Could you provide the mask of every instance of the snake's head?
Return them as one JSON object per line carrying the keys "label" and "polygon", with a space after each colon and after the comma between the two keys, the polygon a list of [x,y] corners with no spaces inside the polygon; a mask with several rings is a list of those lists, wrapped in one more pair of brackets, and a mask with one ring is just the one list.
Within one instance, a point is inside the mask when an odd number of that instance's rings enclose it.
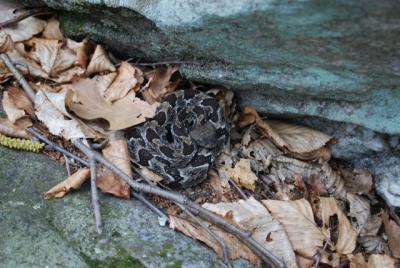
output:
{"label": "snake's head", "polygon": [[217,136],[216,130],[215,126],[211,123],[210,122],[206,122],[206,123],[197,125],[191,130],[189,134],[190,136],[199,146],[212,149],[216,146]]}

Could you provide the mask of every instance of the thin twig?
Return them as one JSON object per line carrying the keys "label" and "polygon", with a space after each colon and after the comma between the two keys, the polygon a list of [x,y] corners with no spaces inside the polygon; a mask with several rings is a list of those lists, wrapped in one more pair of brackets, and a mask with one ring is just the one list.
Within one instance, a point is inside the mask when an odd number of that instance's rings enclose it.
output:
{"label": "thin twig", "polygon": [[131,192],[132,196],[140,201],[144,204],[156,214],[159,216],[160,220],[166,223],[170,222],[169,221],[168,215],[164,213],[161,209],[156,206],[150,201],[141,193],[135,192],[137,191],[132,190]]}
{"label": "thin twig", "polygon": [[100,209],[99,200],[96,182],[97,177],[96,168],[96,161],[93,156],[89,161],[90,167],[91,185],[91,189],[92,203],[94,211],[96,228],[97,232],[100,234],[102,233],[102,229],[101,214]]}
{"label": "thin twig", "polygon": [[236,183],[237,182],[233,181],[230,177],[228,180],[232,185],[235,189],[240,195],[243,199],[247,200],[248,198],[248,197]]}
{"label": "thin twig", "polygon": [[45,143],[52,148],[71,158],[86,166],[89,166],[89,162],[73,154],[62,147],[56,144],[48,139],[44,136],[42,135],[32,127],[28,128],[27,127],[26,131],[37,138]]}
{"label": "thin twig", "polygon": [[12,72],[15,78],[21,85],[25,91],[32,102],[34,102],[35,98],[35,93],[34,91],[27,81],[17,68],[15,66],[12,62],[8,55],[4,53],[2,53],[1,55],[0,53],[0,57],[6,65],[8,69]]}
{"label": "thin twig", "polygon": [[330,235],[328,235],[328,236],[324,243],[322,250],[318,250],[317,254],[316,255],[315,268],[318,268],[319,266],[320,261],[322,256],[325,251],[328,244],[330,240]]}
{"label": "thin twig", "polygon": [[80,139],[75,139],[71,142],[87,156],[94,159],[112,171],[118,176],[128,183],[133,189],[146,193],[155,194],[175,202],[185,205],[194,213],[204,219],[211,222],[239,238],[242,242],[250,248],[265,262],[271,265],[274,265],[278,267],[287,267],[285,263],[251,237],[251,234],[226,221],[225,219],[202,207],[196,203],[189,200],[187,198],[180,194],[164,190],[158,187],[148,185],[134,181],[131,177],[121,170],[108,160],[104,158],[101,154],[85,146]]}
{"label": "thin twig", "polygon": [[55,12],[44,8],[37,8],[35,9],[27,10],[23,13],[11,19],[0,23],[0,28],[6,27],[12,25],[29,17],[33,16],[46,15],[52,14]]}
{"label": "thin twig", "polygon": [[68,157],[64,154],[63,155],[65,160],[65,164],[67,172],[68,177],[72,176],[71,175],[70,162]]}
{"label": "thin twig", "polygon": [[192,212],[183,205],[176,203],[182,210],[184,212],[190,217],[201,227],[219,244],[222,250],[223,256],[223,261],[225,265],[229,268],[232,268],[231,261],[230,263],[228,252],[228,248],[225,242],[214,232],[202,221],[197,218]]}

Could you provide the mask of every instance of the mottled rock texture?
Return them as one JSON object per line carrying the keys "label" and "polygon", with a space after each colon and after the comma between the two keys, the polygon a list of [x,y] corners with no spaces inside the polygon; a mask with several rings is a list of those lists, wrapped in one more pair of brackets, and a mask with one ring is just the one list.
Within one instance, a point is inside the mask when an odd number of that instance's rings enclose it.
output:
{"label": "mottled rock texture", "polygon": [[194,62],[180,66],[182,71],[188,79],[225,86],[239,91],[245,105],[257,106],[258,110],[272,115],[295,116],[310,116],[357,124],[382,133],[400,134],[400,28],[400,2],[396,0],[371,1],[361,0],[320,1],[316,0],[294,1],[252,0],[141,0],[136,1],[98,0],[68,0],[64,1],[42,0],[48,6],[60,10],[62,25],[70,36],[80,37],[87,36],[107,45],[117,54],[152,61],[178,60]]}

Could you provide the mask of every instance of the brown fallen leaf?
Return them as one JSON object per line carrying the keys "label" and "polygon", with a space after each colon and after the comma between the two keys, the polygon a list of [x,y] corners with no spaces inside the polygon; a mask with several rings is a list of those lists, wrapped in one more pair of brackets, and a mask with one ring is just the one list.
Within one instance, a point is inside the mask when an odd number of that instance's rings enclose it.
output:
{"label": "brown fallen leaf", "polygon": [[80,78],[83,76],[84,76],[85,70],[85,69],[78,66],[75,66],[56,75],[54,75],[50,78],[55,82],[60,83],[64,83],[71,82]]}
{"label": "brown fallen leaf", "polygon": [[32,51],[31,52],[33,55],[32,54],[31,58],[36,59],[40,64],[44,72],[45,71],[49,75],[55,63],[58,52],[61,46],[61,43],[57,40],[53,40],[41,38],[32,38],[29,43],[32,47]]}
{"label": "brown fallen leaf", "polygon": [[325,235],[332,237],[330,234],[332,232],[329,230],[330,222],[330,217],[337,214],[338,222],[338,238],[335,247],[337,252],[341,254],[348,254],[352,253],[356,246],[357,232],[353,228],[351,224],[344,213],[339,207],[336,201],[333,197],[326,198],[321,196],[320,201],[320,211],[321,219],[323,223],[323,231]]}
{"label": "brown fallen leaf", "polygon": [[72,67],[73,67],[74,63],[75,63],[76,53],[72,50],[68,48],[60,48],[58,52],[55,60],[50,73],[52,75],[50,76],[55,76],[64,71]]}
{"label": "brown fallen leaf", "polygon": [[34,114],[34,110],[33,105],[31,101],[25,92],[25,91],[17,87],[10,86],[8,89],[8,96],[15,106],[16,108],[24,110],[25,112],[31,116]]}
{"label": "brown fallen leaf", "polygon": [[42,34],[44,38],[49,39],[63,40],[63,34],[60,29],[59,24],[60,24],[58,20],[54,18],[50,18],[47,22]]}
{"label": "brown fallen leaf", "polygon": [[147,74],[148,82],[144,88],[143,97],[147,102],[151,104],[162,101],[163,97],[169,93],[175,90],[179,82],[174,83],[170,82],[171,76],[178,70],[178,66],[169,66],[166,68],[158,68]]}
{"label": "brown fallen leaf", "polygon": [[317,226],[314,220],[313,210],[307,200],[303,199],[300,199],[295,201],[265,200],[261,201],[269,210],[274,218],[280,222],[283,226],[295,251],[304,257],[308,258],[312,258],[323,245],[323,241],[327,238]]}
{"label": "brown fallen leaf", "polygon": [[0,53],[5,53],[13,50],[14,48],[14,43],[9,35],[5,33],[0,31]]}
{"label": "brown fallen leaf", "polygon": [[74,92],[67,99],[67,104],[68,108],[80,117],[89,120],[102,118],[108,121],[109,125],[109,130],[119,130],[142,123],[148,118],[152,118],[154,116],[158,103],[155,103],[151,105],[135,97],[133,92],[112,104],[109,103],[101,96],[96,88],[96,81],[89,79],[82,79],[73,84]]}
{"label": "brown fallen leaf", "polygon": [[395,258],[400,258],[400,226],[395,223],[394,221],[389,219],[389,216],[386,211],[382,211],[382,219],[387,237],[388,237],[388,243],[390,250]]}
{"label": "brown fallen leaf", "polygon": [[0,133],[1,133],[7,136],[21,138],[30,139],[30,137],[27,132],[23,129],[17,127],[8,120],[4,118],[0,118]]}
{"label": "brown fallen leaf", "polygon": [[9,121],[13,123],[14,123],[19,119],[25,116],[26,115],[24,110],[17,107],[16,106],[10,97],[7,90],[3,93],[2,104],[3,108],[6,114]]}
{"label": "brown fallen leaf", "polygon": [[108,102],[113,102],[122,98],[132,89],[135,91],[139,90],[140,84],[136,77],[136,73],[141,72],[140,70],[134,67],[127,62],[123,62],[118,69],[118,74],[112,84],[107,89],[105,92],[104,97]]}
{"label": "brown fallen leaf", "polygon": [[106,51],[101,45],[97,45],[93,55],[88,65],[86,70],[86,74],[89,75],[94,73],[98,73],[108,71],[114,72],[116,69],[109,59],[108,55]]}
{"label": "brown fallen leaf", "polygon": [[[109,141],[107,145],[102,151],[104,157],[110,161],[128,175],[132,177],[130,158],[127,142],[123,136],[118,133],[114,133],[109,137]],[[113,194],[115,196],[120,197],[126,199],[130,199],[130,186],[126,182],[109,170],[107,169],[102,172],[97,178],[97,186],[104,192]]]}
{"label": "brown fallen leaf", "polygon": [[256,182],[258,178],[251,169],[250,161],[251,160],[242,158],[235,164],[234,168],[232,168],[228,165],[224,165],[224,166],[218,168],[219,173],[222,173],[221,177],[229,177],[233,179],[237,184],[243,187],[252,191],[254,191],[256,186]]}
{"label": "brown fallen leaf", "polygon": [[36,95],[35,102],[36,117],[45,124],[53,135],[59,135],[68,140],[75,138],[91,138],[102,137],[100,135],[82,122],[76,118],[71,116],[65,109],[65,98],[68,91],[63,91],[56,93],[50,92],[46,92],[43,90],[39,90]]}
{"label": "brown fallen leaf", "polygon": [[68,48],[73,50],[76,54],[75,63],[75,65],[82,68],[86,68],[88,63],[89,56],[93,49],[91,42],[89,42],[89,40],[85,38],[85,39],[80,42],[76,42],[68,38],[66,43]]}
{"label": "brown fallen leaf", "polygon": [[48,74],[42,70],[41,66],[34,61],[28,58],[27,58],[23,55],[16,49],[15,49],[11,51],[7,53],[7,54],[13,62],[17,62],[20,64],[16,67],[25,75],[47,79],[50,78]]}
{"label": "brown fallen leaf", "polygon": [[264,136],[270,138],[276,146],[289,152],[302,159],[314,159],[330,157],[330,155],[324,155],[327,153],[323,147],[334,138],[333,137],[321,132],[302,126],[289,124],[277,121],[269,120],[264,120],[260,117],[255,109],[250,107],[244,107],[243,114],[239,122],[239,126],[242,128],[251,124],[255,123]]}
{"label": "brown fallen leaf", "polygon": [[[45,28],[46,22],[35,17],[31,16],[15,24],[10,25],[1,29],[0,28],[0,32],[4,32],[9,35],[14,42],[19,42],[27,40],[31,38],[35,35],[39,33]],[[18,15],[18,11],[16,14],[13,9],[6,11],[2,11],[2,21],[6,21],[13,18],[14,16]]]}
{"label": "brown fallen leaf", "polygon": [[[171,228],[179,231],[185,234],[185,235],[201,241],[213,249],[216,253],[219,258],[223,258],[222,250],[219,243],[217,243],[213,237],[203,228],[196,223],[187,219],[181,218],[176,216],[170,215],[169,218],[170,225],[168,226]],[[225,242],[229,249],[228,255],[229,259],[237,259],[242,258],[247,259],[250,263],[255,264],[260,264],[261,262],[259,258],[246,246],[238,239],[234,236],[208,223],[204,222],[208,227],[212,231]]]}
{"label": "brown fallen leaf", "polygon": [[350,258],[350,268],[395,268],[395,260],[389,256],[388,255],[374,254],[370,255],[367,262],[366,263],[364,257],[361,252]]}
{"label": "brown fallen leaf", "polygon": [[82,184],[90,177],[90,172],[89,168],[81,168],[76,172],[66,179],[55,186],[45,193],[44,192],[44,197],[45,199],[49,199],[53,197],[60,198],[62,197],[73,189],[79,189]]}
{"label": "brown fallen leaf", "polygon": [[362,231],[367,224],[370,216],[370,204],[367,199],[361,196],[350,193],[347,193],[346,198],[348,200],[349,204],[349,211],[348,216],[353,218],[352,224],[354,228],[358,234]]}
{"label": "brown fallen leaf", "polygon": [[104,75],[97,75],[92,78],[93,81],[94,79],[96,86],[96,88],[101,96],[104,96],[105,91],[107,90],[114,80],[117,75],[117,73],[115,72],[111,72],[111,73]]}
{"label": "brown fallen leaf", "polygon": [[[280,258],[290,267],[297,267],[295,255],[289,239],[286,233],[280,224],[271,216],[266,208],[259,202],[252,197],[246,200],[240,200],[236,202],[212,204],[209,203],[203,204],[203,207],[210,210],[215,213],[230,220],[239,227],[251,233],[253,238],[267,249]],[[227,241],[229,248],[230,242]],[[247,256],[240,256],[245,258]]]}

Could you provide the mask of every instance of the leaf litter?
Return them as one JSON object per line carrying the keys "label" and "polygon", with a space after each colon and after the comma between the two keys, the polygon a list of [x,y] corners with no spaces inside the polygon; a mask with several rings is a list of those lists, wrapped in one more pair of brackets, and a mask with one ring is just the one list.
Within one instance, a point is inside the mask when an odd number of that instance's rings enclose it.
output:
{"label": "leaf litter", "polygon": [[[285,261],[289,267],[313,267],[317,261],[328,267],[336,267],[348,262],[350,267],[394,267],[399,264],[400,252],[399,246],[400,227],[389,215],[383,202],[371,202],[374,196],[373,179],[367,170],[354,169],[332,162],[329,146],[334,141],[334,137],[307,127],[264,118],[252,107],[238,108],[234,92],[225,89],[204,87],[208,93],[217,97],[231,126],[231,140],[209,174],[210,179],[197,186],[181,191],[198,203],[246,231],[266,248]],[[79,42],[67,38],[60,29],[58,19],[52,18],[46,21],[33,17],[29,17],[11,26],[0,29],[0,52],[7,54],[25,76],[36,91],[35,103],[31,102],[22,89],[18,88],[15,81],[8,81],[11,74],[0,59],[0,83],[5,83],[6,89],[2,94],[2,103],[8,119],[0,119],[0,133],[17,137],[30,137],[23,129],[31,122],[52,140],[73,150],[73,146],[68,142],[74,138],[85,138],[95,142],[100,142],[107,138],[109,143],[101,150],[104,156],[129,175],[133,175],[126,140],[119,131],[140,124],[153,117],[159,103],[170,93],[186,84],[195,85],[180,76],[178,66],[166,65],[155,68],[140,67],[125,61],[115,66],[103,46],[86,39]],[[153,200],[170,214],[170,227],[203,242],[215,250],[218,256],[222,257],[222,248],[209,233],[166,200],[154,196]],[[260,259],[245,245],[235,237],[208,222],[203,222],[228,245],[230,259],[244,258],[253,263],[260,263]],[[127,184],[111,172],[98,167],[97,176],[98,187],[104,192],[126,199],[130,198],[130,189]],[[45,193],[43,198],[61,197],[82,185],[91,176],[88,168],[75,169],[75,173]],[[249,198],[243,200],[228,181],[233,180]],[[44,151],[61,163],[63,158],[52,151]],[[12,14],[9,10],[4,19],[11,18]],[[157,181],[161,179],[148,173]]]}

